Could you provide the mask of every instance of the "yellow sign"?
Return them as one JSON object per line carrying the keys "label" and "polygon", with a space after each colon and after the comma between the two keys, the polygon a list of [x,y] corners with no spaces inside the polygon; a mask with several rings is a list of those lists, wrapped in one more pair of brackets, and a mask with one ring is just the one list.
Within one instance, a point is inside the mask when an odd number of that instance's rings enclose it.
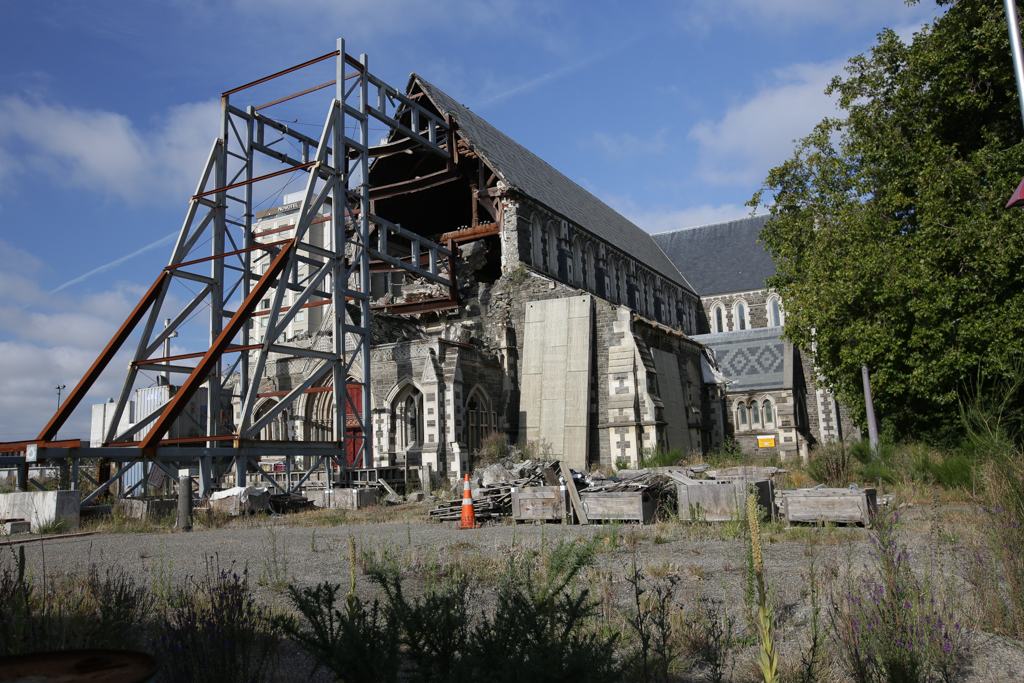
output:
{"label": "yellow sign", "polygon": [[775,437],[771,436],[766,437],[758,437],[758,448],[771,448],[775,447]]}

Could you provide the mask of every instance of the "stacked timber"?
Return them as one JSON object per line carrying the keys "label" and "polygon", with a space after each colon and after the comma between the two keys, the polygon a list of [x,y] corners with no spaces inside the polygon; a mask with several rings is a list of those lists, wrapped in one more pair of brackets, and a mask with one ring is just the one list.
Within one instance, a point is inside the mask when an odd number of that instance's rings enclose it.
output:
{"label": "stacked timber", "polygon": [[[536,471],[511,481],[487,484],[472,491],[474,511],[478,522],[494,518],[512,516],[512,502],[513,488],[520,489],[541,485],[544,481],[542,469],[539,465]],[[461,521],[462,499],[457,498],[450,501],[439,503],[429,514],[429,518],[434,521]]]}

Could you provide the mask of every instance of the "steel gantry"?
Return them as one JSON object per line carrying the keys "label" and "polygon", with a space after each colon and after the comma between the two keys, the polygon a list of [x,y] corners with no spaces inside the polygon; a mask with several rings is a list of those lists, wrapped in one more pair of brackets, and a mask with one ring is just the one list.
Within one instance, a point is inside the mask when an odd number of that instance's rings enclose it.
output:
{"label": "steel gantry", "polygon": [[[82,504],[91,503],[136,462],[152,463],[173,476],[172,463],[199,465],[200,496],[210,491],[213,460],[231,459],[238,484],[263,455],[314,455],[317,461],[305,476],[328,462],[346,467],[345,453],[355,453],[363,467],[372,467],[370,260],[399,268],[453,290],[450,241],[446,247],[371,214],[370,159],[418,147],[444,158],[450,172],[455,162],[454,130],[449,122],[371,74],[366,54],[357,59],[347,54],[341,38],[335,51],[221,94],[220,135],[214,143],[168,262],[130,315],[35,440],[0,446],[0,461],[26,471],[29,463],[53,460],[73,462],[72,486],[77,487],[78,460],[89,457],[122,464],[114,477],[100,469],[98,487]],[[54,442],[55,436],[120,349],[137,332],[138,341],[100,448],[90,448],[77,441]],[[307,175],[294,223],[294,235],[282,240],[260,242],[253,230],[255,186],[268,179],[299,172]],[[329,390],[333,396],[333,432],[331,441],[261,441],[259,433],[304,393]],[[256,107],[239,108],[231,100],[241,92],[333,58],[336,67],[333,80]],[[334,91],[319,138],[310,137],[260,110],[333,86]],[[186,377],[160,406],[118,431],[140,372],[151,371]],[[255,411],[270,356],[276,359],[304,359],[310,370],[267,411]],[[301,309],[324,305],[329,345],[324,348],[283,343],[280,336]],[[173,356],[163,351],[165,343],[198,311],[209,314],[207,350]],[[167,439],[172,425],[200,391],[207,401],[205,436]],[[168,289],[173,281],[184,282],[195,295],[176,311],[169,311]],[[370,119],[386,127],[389,137],[377,146],[370,145]],[[229,385],[237,388],[238,414],[221,403]],[[314,224],[327,228],[321,240],[309,238]],[[362,405],[356,405],[348,388],[358,387]],[[157,326],[165,315],[171,322]]]}

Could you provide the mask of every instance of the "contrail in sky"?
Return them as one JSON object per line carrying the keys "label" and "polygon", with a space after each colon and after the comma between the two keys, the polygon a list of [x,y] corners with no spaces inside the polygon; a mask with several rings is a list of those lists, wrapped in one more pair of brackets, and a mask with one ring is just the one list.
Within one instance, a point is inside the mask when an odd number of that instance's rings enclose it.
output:
{"label": "contrail in sky", "polygon": [[478,109],[506,99],[515,95],[532,89],[538,86],[588,66],[604,58],[621,49],[634,41],[630,40],[616,48],[599,53],[579,62],[565,66],[542,75],[532,80],[491,97],[474,105]]}
{"label": "contrail in sky", "polygon": [[79,283],[92,276],[109,270],[133,258],[153,249],[166,245],[178,235],[177,230],[156,241],[133,252],[92,270],[76,278],[61,285],[50,292],[51,295],[64,289],[72,285]]}

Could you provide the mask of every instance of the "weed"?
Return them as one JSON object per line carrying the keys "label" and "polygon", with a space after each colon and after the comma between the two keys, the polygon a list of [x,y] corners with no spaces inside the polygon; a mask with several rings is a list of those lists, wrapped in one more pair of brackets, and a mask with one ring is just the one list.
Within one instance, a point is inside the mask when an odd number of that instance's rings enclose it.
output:
{"label": "weed", "polygon": [[697,580],[708,580],[711,576],[710,572],[699,564],[691,564],[687,566],[687,573],[693,578]]}
{"label": "weed", "polygon": [[159,680],[179,682],[228,682],[247,683],[270,680],[279,641],[273,617],[266,609],[256,605],[244,572],[241,577],[226,570],[212,572],[208,569],[207,577],[176,592],[171,607],[167,609],[159,628],[160,635],[152,644],[163,664]]}
{"label": "weed", "polygon": [[278,548],[277,535],[272,527],[268,527],[269,544],[263,546],[264,550],[263,570],[258,585],[284,591],[288,584],[288,564],[287,549],[283,542],[280,551]]}
{"label": "weed", "polygon": [[601,524],[595,536],[599,541],[601,549],[610,551],[617,549],[620,538],[622,523],[618,520],[613,520],[609,523]]}
{"label": "weed", "polygon": [[735,622],[726,609],[723,601],[708,597],[700,597],[698,601],[698,607],[694,614],[682,616],[682,622],[679,628],[683,653],[705,668],[704,677],[711,683],[719,683],[726,677],[728,666],[728,653],[734,642],[733,631]]}
{"label": "weed", "polygon": [[756,495],[752,493],[748,496],[747,507],[748,523],[753,570],[757,587],[758,611],[756,624],[760,649],[757,663],[765,683],[777,683],[779,679],[778,670],[778,655],[775,644],[775,625],[774,616],[769,607],[764,578],[763,551],[761,543],[760,522],[762,511],[758,505]]}
{"label": "weed", "polygon": [[635,550],[640,543],[646,538],[646,535],[642,529],[630,527],[622,535],[622,539],[625,546],[631,550]]}
{"label": "weed", "polygon": [[39,592],[26,572],[25,552],[22,546],[12,564],[6,564],[0,572],[0,654],[7,655],[47,650],[124,647],[140,645],[140,632],[151,603],[148,593],[136,584],[130,576],[118,568],[110,568],[101,576],[94,566],[86,575],[70,574],[42,577],[43,584],[48,584],[48,590]]}
{"label": "weed", "polygon": [[665,578],[678,574],[676,567],[667,560],[657,565],[652,565],[647,568],[647,573],[653,578]]}
{"label": "weed", "polygon": [[813,552],[808,557],[808,563],[806,576],[811,609],[810,620],[810,634],[808,640],[807,647],[801,651],[799,667],[792,678],[800,683],[816,683],[821,679],[826,663],[824,651],[828,638],[828,625],[821,620],[820,585],[820,577],[817,554]]}
{"label": "weed", "polygon": [[44,535],[52,535],[65,533],[68,529],[68,525],[66,520],[62,518],[52,518],[40,523],[34,530],[37,534]]}
{"label": "weed", "polygon": [[632,571],[626,574],[626,580],[632,588],[634,612],[627,620],[636,645],[627,656],[626,669],[639,681],[668,681],[671,668],[679,657],[672,631],[672,600],[676,584],[671,579],[651,583],[638,567],[636,551],[632,557]]}
{"label": "weed", "polygon": [[660,443],[653,448],[645,448],[640,459],[640,468],[666,467],[676,466],[685,459],[681,449],[663,450]]}

